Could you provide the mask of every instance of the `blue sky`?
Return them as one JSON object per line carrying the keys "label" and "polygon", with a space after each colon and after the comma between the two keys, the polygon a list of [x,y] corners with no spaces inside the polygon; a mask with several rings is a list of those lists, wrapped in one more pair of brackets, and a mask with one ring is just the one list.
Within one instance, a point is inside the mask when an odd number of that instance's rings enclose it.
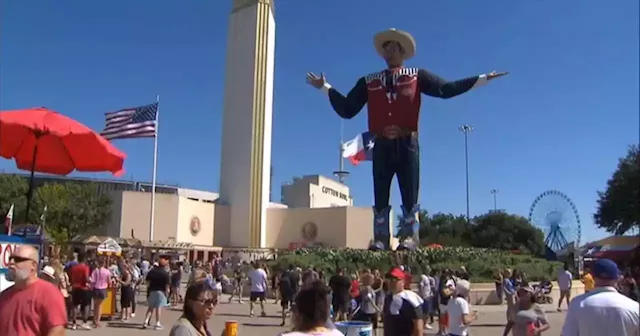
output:
{"label": "blue sky", "polygon": [[[379,0],[340,0],[306,1],[282,0],[276,3],[277,32],[273,150],[274,171],[273,198],[279,199],[280,185],[297,175],[330,173],[336,169],[340,122],[324,97],[303,82],[306,71],[324,71],[332,84],[346,93],[360,76],[384,68],[383,62],[377,57],[371,43],[374,32],[393,27],[413,32],[418,44],[417,55],[408,64],[423,67],[451,80],[494,70],[509,70],[511,75],[477,91],[450,100],[424,99],[422,108],[420,141],[422,153],[421,204],[430,211],[465,213],[465,193],[463,136],[456,129],[466,123],[476,127],[470,138],[471,214],[479,214],[494,207],[490,189],[499,188],[498,207],[526,216],[535,197],[549,188],[565,192],[576,204],[582,223],[584,242],[604,235],[592,222],[597,190],[603,188],[629,144],[639,142],[638,72],[638,1],[557,1],[544,0],[444,1],[399,0],[394,2]],[[227,22],[232,0],[150,1],[3,1],[0,6],[0,110],[46,106],[77,119],[98,131],[103,127],[103,113],[125,107],[150,103],[160,94],[159,181],[215,191],[219,183],[221,120]],[[152,139],[118,141],[116,145],[128,154],[126,179],[150,180],[152,165]],[[352,176],[348,182],[357,205],[372,205],[371,167],[366,163],[351,169]],[[344,124],[346,139],[366,128],[365,112]],[[15,171],[14,162],[1,160],[0,170]],[[399,194],[394,183],[393,204],[399,204]]]}

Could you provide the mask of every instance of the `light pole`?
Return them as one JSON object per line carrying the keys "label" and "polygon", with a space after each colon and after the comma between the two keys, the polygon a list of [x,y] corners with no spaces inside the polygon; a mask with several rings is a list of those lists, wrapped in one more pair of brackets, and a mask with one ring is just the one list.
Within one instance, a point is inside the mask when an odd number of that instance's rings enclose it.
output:
{"label": "light pole", "polygon": [[499,192],[499,190],[497,189],[493,189],[490,191],[493,196],[494,210],[495,211],[497,212],[497,195]]}
{"label": "light pole", "polygon": [[344,126],[343,119],[341,119],[340,124],[340,134],[339,157],[339,161],[338,170],[333,172],[334,176],[338,179],[339,183],[344,184],[345,182],[345,178],[349,176],[349,172],[345,170],[344,165],[344,160],[343,155],[344,149],[343,132]]}
{"label": "light pole", "polygon": [[468,152],[468,133],[473,132],[473,127],[470,125],[463,125],[458,128],[464,135],[465,162],[465,166],[466,188],[466,212],[467,222],[470,223],[470,216],[469,193],[469,175]]}

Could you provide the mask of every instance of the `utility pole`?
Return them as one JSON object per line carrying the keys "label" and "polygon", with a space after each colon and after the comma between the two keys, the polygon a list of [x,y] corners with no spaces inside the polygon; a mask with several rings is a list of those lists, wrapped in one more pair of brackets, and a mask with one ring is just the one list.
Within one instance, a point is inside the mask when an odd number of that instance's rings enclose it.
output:
{"label": "utility pole", "polygon": [[464,135],[464,139],[465,161],[465,167],[466,189],[466,212],[467,222],[470,223],[470,216],[469,183],[469,174],[468,151],[468,133],[473,132],[473,127],[470,125],[463,125],[458,128]]}
{"label": "utility pole", "polygon": [[345,180],[345,178],[349,176],[350,173],[344,169],[344,165],[343,152],[344,152],[343,145],[344,144],[343,135],[344,122],[341,118],[340,125],[340,132],[339,155],[339,161],[338,170],[334,171],[333,174],[338,180],[341,184],[344,184]]}
{"label": "utility pole", "polygon": [[493,195],[494,211],[498,212],[497,211],[497,195],[499,192],[499,190],[497,189],[493,189],[489,192]]}

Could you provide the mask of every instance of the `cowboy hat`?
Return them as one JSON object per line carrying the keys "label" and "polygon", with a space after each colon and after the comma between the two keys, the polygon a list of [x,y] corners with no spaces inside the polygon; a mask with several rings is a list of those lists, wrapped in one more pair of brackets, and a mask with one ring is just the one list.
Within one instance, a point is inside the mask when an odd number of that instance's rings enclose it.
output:
{"label": "cowboy hat", "polygon": [[402,48],[404,50],[403,59],[406,60],[411,58],[415,55],[416,45],[415,41],[412,35],[407,32],[392,28],[382,32],[377,33],[374,37],[374,45],[377,51],[380,56],[384,56],[383,44],[390,41],[397,42]]}

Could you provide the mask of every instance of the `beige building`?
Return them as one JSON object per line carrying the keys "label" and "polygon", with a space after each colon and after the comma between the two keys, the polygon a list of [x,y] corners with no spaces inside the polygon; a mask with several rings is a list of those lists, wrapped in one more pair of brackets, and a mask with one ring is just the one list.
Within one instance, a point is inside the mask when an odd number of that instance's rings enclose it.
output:
{"label": "beige building", "polygon": [[[348,187],[324,176],[304,176],[283,187],[283,198],[288,204],[270,203],[266,213],[265,247],[282,249],[313,245],[320,245],[338,247],[367,248],[373,238],[372,227],[373,214],[370,207],[353,207]],[[230,243],[231,228],[230,207],[216,203],[217,193],[177,188],[175,193],[156,193],[156,199],[153,241],[168,241],[187,244],[191,246],[190,258],[207,260],[212,258],[213,253],[221,248],[240,248]],[[96,234],[108,236],[127,238],[149,239],[151,193],[146,190],[130,191],[114,191],[109,193],[112,198],[112,218],[108,225]]]}
{"label": "beige building", "polygon": [[282,196],[282,203],[291,208],[317,208],[336,207],[353,206],[353,201],[349,193],[349,188],[345,185],[334,180],[320,175],[312,175],[293,179],[293,181],[282,186],[281,190]]}

